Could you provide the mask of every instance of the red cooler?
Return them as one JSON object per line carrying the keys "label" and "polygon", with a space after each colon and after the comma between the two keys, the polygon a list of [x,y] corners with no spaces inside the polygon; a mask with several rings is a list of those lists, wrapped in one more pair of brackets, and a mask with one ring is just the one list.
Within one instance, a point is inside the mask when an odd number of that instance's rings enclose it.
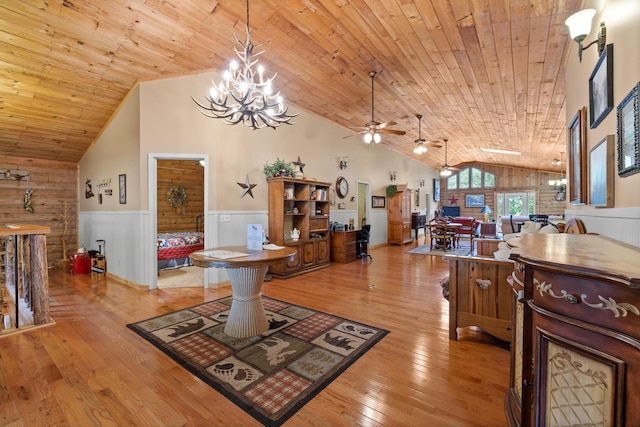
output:
{"label": "red cooler", "polygon": [[71,254],[69,258],[70,262],[70,274],[77,275],[85,274],[89,274],[91,269],[91,256],[87,253],[81,253],[78,252]]}

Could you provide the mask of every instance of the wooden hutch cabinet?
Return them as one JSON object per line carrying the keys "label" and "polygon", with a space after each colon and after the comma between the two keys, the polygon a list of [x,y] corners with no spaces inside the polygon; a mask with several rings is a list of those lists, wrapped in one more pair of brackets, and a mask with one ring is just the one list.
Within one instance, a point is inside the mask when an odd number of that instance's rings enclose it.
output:
{"label": "wooden hutch cabinet", "polygon": [[406,188],[402,189],[398,188],[398,191],[392,196],[388,196],[388,244],[404,244],[412,242],[411,200],[411,189]]}
{"label": "wooden hutch cabinet", "polygon": [[516,262],[510,281],[514,294],[514,304],[510,386],[505,399],[506,418],[510,426],[561,426],[574,425],[615,426],[640,426],[640,306],[640,249],[597,235],[555,234],[528,234],[508,242],[514,248],[511,257]]}
{"label": "wooden hutch cabinet", "polygon": [[[271,274],[279,278],[285,278],[321,268],[330,266],[329,219],[329,195],[330,183],[294,178],[276,177],[267,179],[269,204],[268,209],[268,234],[270,242],[277,245],[291,247],[297,249],[294,257],[280,265],[270,267]],[[290,233],[294,228],[300,231],[300,236],[298,240],[293,240]]]}

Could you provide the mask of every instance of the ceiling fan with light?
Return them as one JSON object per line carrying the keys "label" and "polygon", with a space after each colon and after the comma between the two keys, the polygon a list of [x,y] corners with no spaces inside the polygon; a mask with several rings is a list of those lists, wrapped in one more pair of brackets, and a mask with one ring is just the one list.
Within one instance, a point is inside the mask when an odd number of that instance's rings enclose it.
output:
{"label": "ceiling fan with light", "polygon": [[445,161],[441,168],[440,173],[441,176],[446,177],[450,176],[452,173],[452,171],[456,171],[460,169],[458,168],[453,167],[449,165],[448,166],[447,159],[448,145],[447,147],[448,140],[449,139],[445,138],[443,140],[445,144]]}
{"label": "ceiling fan with light", "polygon": [[367,144],[372,142],[379,143],[381,140],[381,133],[400,135],[406,134],[406,132],[401,130],[389,129],[388,127],[396,125],[396,122],[392,121],[382,123],[375,121],[374,116],[374,80],[378,72],[372,71],[368,74],[371,78],[371,121],[360,127],[351,127],[352,129],[360,131],[357,134],[364,134],[364,140]]}
{"label": "ceiling fan with light", "polygon": [[441,148],[442,146],[440,145],[438,140],[428,141],[422,138],[421,133],[421,120],[423,116],[419,114],[415,114],[419,121],[419,138],[414,141],[416,145],[413,151],[416,154],[424,154],[427,150],[427,145],[430,145],[436,148]]}

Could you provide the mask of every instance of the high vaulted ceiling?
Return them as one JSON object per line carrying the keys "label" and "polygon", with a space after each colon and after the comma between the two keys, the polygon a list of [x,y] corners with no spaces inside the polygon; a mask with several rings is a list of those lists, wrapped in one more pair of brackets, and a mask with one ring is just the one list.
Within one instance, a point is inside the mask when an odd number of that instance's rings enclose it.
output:
{"label": "high vaulted ceiling", "polygon": [[[381,144],[438,169],[444,162],[444,149],[433,148],[419,156],[412,154],[418,134],[417,114],[422,114],[422,137],[427,140],[449,138],[448,165],[477,161],[546,170],[561,170],[551,164],[565,149],[565,97],[564,68],[572,45],[563,21],[582,6],[583,0],[255,0],[249,4],[252,41],[266,51],[260,58],[271,72],[277,72],[276,84],[288,102],[345,127],[345,136],[352,132],[348,126],[362,126],[371,120],[371,81],[368,72],[378,71],[375,81],[375,120],[398,122],[394,128],[408,131],[404,136],[384,135]],[[0,154],[77,162],[100,133],[131,88],[139,81],[225,68],[233,55],[233,34],[243,39],[246,22],[245,0],[5,0],[0,5]],[[482,152],[479,147],[521,151],[521,157]],[[344,141],[362,145],[358,135]]]}

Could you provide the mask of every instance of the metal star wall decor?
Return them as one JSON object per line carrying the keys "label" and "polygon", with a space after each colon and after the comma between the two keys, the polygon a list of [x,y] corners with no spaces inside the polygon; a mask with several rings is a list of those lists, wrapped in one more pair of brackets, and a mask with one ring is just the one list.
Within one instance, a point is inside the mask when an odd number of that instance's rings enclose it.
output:
{"label": "metal star wall decor", "polygon": [[450,203],[450,205],[457,205],[457,198],[454,196],[449,199]]}
{"label": "metal star wall decor", "polygon": [[247,194],[249,194],[253,199],[252,189],[258,185],[256,184],[251,184],[249,180],[248,173],[246,176],[245,183],[242,183],[238,182],[237,184],[243,188],[243,192],[241,198],[242,198]]}
{"label": "metal star wall decor", "polygon": [[294,166],[295,165],[298,166],[300,170],[300,172],[304,172],[303,169],[306,164],[301,162],[300,156],[298,156],[298,158],[296,162],[292,162]]}

